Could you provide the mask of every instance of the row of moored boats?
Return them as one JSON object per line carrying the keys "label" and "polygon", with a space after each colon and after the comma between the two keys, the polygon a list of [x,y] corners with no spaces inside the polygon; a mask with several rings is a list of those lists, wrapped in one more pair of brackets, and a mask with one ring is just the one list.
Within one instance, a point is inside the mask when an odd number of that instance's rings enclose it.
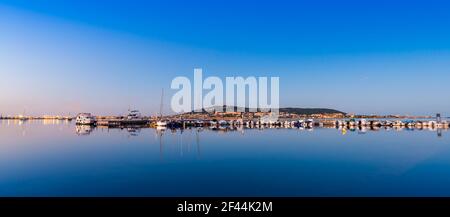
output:
{"label": "row of moored boats", "polygon": [[377,120],[370,120],[362,119],[358,120],[354,119],[348,120],[336,120],[335,126],[340,127],[350,126],[350,127],[354,126],[371,127],[397,127],[420,128],[449,128],[450,123],[446,121],[428,120],[381,120],[383,121]]}

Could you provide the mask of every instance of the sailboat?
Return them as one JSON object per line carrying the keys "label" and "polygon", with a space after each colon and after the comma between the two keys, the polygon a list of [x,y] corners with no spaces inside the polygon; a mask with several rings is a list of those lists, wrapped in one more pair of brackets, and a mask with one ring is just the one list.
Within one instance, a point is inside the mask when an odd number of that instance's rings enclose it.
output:
{"label": "sailboat", "polygon": [[25,115],[25,108],[24,111],[22,115],[19,115],[19,121],[23,122],[28,120],[28,119]]}
{"label": "sailboat", "polygon": [[157,127],[165,127],[167,126],[167,122],[163,120],[162,121],[163,115],[162,116],[163,103],[164,89],[162,89],[161,99],[160,108],[160,117],[156,123]]}

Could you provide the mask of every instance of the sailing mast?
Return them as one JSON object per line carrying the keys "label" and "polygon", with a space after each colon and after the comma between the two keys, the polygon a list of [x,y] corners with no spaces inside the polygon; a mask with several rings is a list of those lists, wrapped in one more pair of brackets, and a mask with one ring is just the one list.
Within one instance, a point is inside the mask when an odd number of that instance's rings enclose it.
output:
{"label": "sailing mast", "polygon": [[164,93],[164,89],[162,89],[161,99],[160,106],[160,112],[158,120],[156,124],[156,125],[161,127],[165,127],[167,126],[167,122],[165,121],[163,121],[163,101]]}
{"label": "sailing mast", "polygon": [[164,92],[164,88],[162,88],[161,98],[160,107],[160,120],[162,120],[163,114],[162,115],[163,106],[163,102]]}

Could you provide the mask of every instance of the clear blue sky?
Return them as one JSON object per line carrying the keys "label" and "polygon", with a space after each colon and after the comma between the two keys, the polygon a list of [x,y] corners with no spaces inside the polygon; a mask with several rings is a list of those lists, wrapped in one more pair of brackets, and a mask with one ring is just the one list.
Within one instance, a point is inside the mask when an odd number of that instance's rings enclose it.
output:
{"label": "clear blue sky", "polygon": [[130,107],[140,109],[145,115],[158,113],[161,89],[166,89],[165,110],[169,112],[171,80],[176,76],[192,76],[194,67],[203,67],[205,76],[280,76],[281,106],[316,107],[334,108],[348,112],[370,114],[432,114],[439,112],[450,115],[450,4],[445,1],[288,1],[166,1],[141,1],[29,0],[0,0],[0,114],[17,114],[25,111],[29,114],[73,114],[86,111],[98,114],[123,114]]}

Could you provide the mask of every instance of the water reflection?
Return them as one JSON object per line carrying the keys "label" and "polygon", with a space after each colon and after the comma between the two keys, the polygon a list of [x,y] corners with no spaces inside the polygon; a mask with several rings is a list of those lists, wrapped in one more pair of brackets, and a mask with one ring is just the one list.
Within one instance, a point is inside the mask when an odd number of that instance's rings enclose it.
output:
{"label": "water reflection", "polygon": [[392,127],[307,127],[293,128],[271,127],[197,127],[173,129],[169,128],[154,128],[131,126],[120,128],[77,126],[73,123],[51,123],[32,120],[25,122],[2,120],[0,126],[0,196],[412,196],[450,196],[450,137],[447,129]]}
{"label": "water reflection", "polygon": [[75,126],[76,130],[76,134],[81,136],[86,135],[90,135],[94,128],[93,126],[87,125],[77,125]]}
{"label": "water reflection", "polygon": [[[163,162],[165,158],[165,150],[167,145],[173,145],[178,146],[180,158],[195,148],[197,160],[201,157],[201,134],[217,133],[220,134],[232,133],[236,132],[243,135],[248,131],[271,131],[271,135],[273,130],[284,130],[297,131],[311,133],[315,130],[336,130],[343,136],[349,136],[351,134],[364,136],[371,133],[389,132],[398,133],[405,131],[412,132],[428,131],[437,133],[437,137],[442,137],[444,132],[448,132],[448,129],[434,128],[411,128],[399,126],[385,127],[381,127],[373,126],[369,127],[363,126],[348,126],[344,127],[340,126],[334,127],[329,126],[315,127],[295,127],[273,126],[262,126],[252,127],[238,126],[198,127],[172,128],[157,126],[159,127],[154,128],[138,126],[116,127],[110,127],[102,126],[96,127],[88,125],[76,125],[76,134],[86,136],[92,134],[96,128],[106,130],[109,134],[109,130],[113,130],[127,132],[127,137],[137,137],[146,132],[141,130],[146,129],[154,129],[155,139],[157,140],[159,148],[159,159]],[[169,138],[176,138],[175,142],[172,140],[164,141]],[[193,134],[195,138],[191,138]]]}
{"label": "water reflection", "polygon": [[156,129],[156,133],[158,138],[159,144],[159,152],[160,160],[163,160],[163,136],[162,138],[164,131],[165,133],[166,127],[159,127],[159,125]]}
{"label": "water reflection", "polygon": [[126,129],[129,134],[129,136],[138,136],[141,130],[141,128],[139,127],[127,127]]}
{"label": "water reflection", "polygon": [[[335,129],[341,132],[342,135],[346,135],[348,131],[349,132],[355,132],[360,135],[363,135],[369,132],[390,131],[392,130],[397,132],[406,131],[428,131],[437,132],[437,137],[442,137],[443,133],[448,131],[448,128],[439,128],[425,127],[415,128],[400,126],[384,127],[372,126],[368,127],[364,126],[341,126],[303,127],[295,127],[273,126],[255,126],[247,127],[240,125],[242,126],[220,126],[198,127],[174,128],[169,128],[162,126],[158,126],[155,128],[158,137],[167,132],[174,134],[178,132],[182,133],[186,130],[196,130],[196,132],[210,131],[215,132],[221,133],[234,132],[238,132],[244,134],[246,130],[258,130],[281,129],[296,130],[310,132],[316,129]],[[76,125],[76,131],[77,135],[88,135],[92,133],[95,128],[108,129],[115,129],[126,130],[129,134],[129,136],[138,136],[142,129],[146,129],[151,127],[145,126],[137,126],[115,127],[100,126],[96,127],[88,125]]]}

